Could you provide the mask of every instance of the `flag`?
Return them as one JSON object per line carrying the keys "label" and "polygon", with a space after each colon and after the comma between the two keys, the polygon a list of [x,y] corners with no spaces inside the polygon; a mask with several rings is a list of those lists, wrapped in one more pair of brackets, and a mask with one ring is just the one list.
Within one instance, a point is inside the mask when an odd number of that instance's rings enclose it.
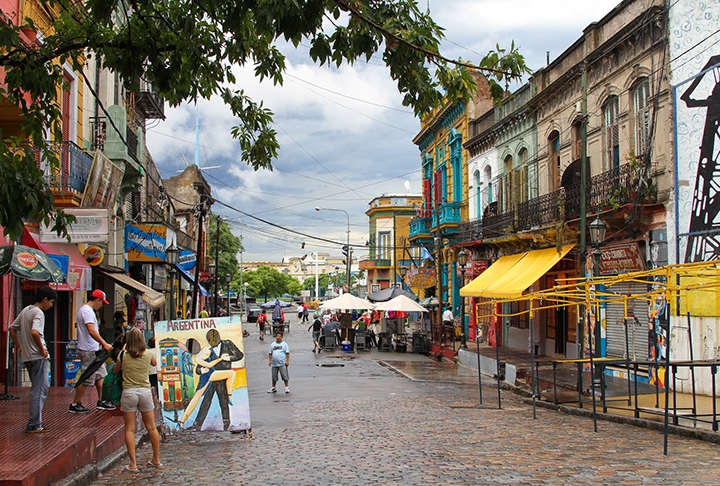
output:
{"label": "flag", "polygon": [[421,259],[424,260],[428,259],[432,261],[434,261],[433,257],[432,256],[428,250],[423,246],[421,248]]}

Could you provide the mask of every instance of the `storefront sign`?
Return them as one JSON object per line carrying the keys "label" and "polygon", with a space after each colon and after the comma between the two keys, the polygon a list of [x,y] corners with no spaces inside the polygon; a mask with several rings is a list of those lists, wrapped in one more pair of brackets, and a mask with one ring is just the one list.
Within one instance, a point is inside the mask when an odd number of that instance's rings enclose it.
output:
{"label": "storefront sign", "polygon": [[[473,261],[468,261],[466,266],[465,277],[467,279],[472,279],[478,276],[489,267],[489,261],[485,260],[477,260]],[[456,264],[457,274],[457,278],[462,278],[462,274],[459,263],[457,266]]]}
{"label": "storefront sign", "polygon": [[635,272],[645,270],[645,265],[637,243],[629,243],[603,248],[601,248],[600,271],[600,275],[613,275],[623,273]]}
{"label": "storefront sign", "polygon": [[95,245],[87,247],[84,253],[84,257],[90,266],[99,266],[104,260],[105,256],[105,252],[102,247]]}
{"label": "storefront sign", "polygon": [[128,261],[135,262],[165,262],[165,249],[168,242],[175,240],[175,235],[173,231],[169,229],[161,223],[151,224],[128,225],[126,228],[126,249],[128,257]]}
{"label": "storefront sign", "polygon": [[[108,243],[109,239],[109,212],[108,208],[100,209],[66,208],[63,212],[76,217],[76,222],[68,226],[68,235],[72,243]],[[41,224],[40,229],[40,242],[45,243],[68,243],[67,238],[63,236],[59,236],[51,228],[55,223],[54,219],[51,219],[49,225]]]}

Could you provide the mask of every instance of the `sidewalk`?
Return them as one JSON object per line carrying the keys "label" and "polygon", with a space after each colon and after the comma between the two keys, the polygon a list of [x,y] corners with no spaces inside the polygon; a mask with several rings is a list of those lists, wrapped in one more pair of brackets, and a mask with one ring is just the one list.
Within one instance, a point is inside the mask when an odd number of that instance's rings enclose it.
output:
{"label": "sidewalk", "polygon": [[[28,416],[29,387],[10,387],[9,393],[20,398],[16,400],[0,400],[0,486],[39,486],[57,482],[85,466],[102,460],[124,446],[124,426],[122,414],[119,410],[113,411],[96,411],[92,406],[90,414],[73,414],[68,409],[74,392],[72,388],[51,387],[43,409],[43,424],[49,431],[41,434],[29,434],[24,431]],[[83,401],[88,404],[97,402],[97,396],[94,388],[88,388]]]}
{"label": "sidewalk", "polygon": [[[607,374],[603,375],[604,391],[598,382],[595,388],[595,408],[600,413],[660,422],[665,420],[665,389],[642,381],[629,380],[625,372],[623,377]],[[582,389],[578,388],[578,364],[569,360],[556,360],[547,356],[536,356],[535,396],[542,401],[575,408],[592,410],[593,404],[592,378],[587,365],[582,372],[580,383]],[[497,376],[497,356],[499,357],[501,378],[507,386],[529,397],[533,395],[533,376],[531,372],[532,360],[530,353],[503,347],[497,348],[480,344],[480,368],[484,375]],[[720,398],[716,397],[714,404],[712,397],[697,395],[678,393],[668,390],[669,423],[680,427],[709,430],[717,432],[720,409]],[[478,370],[478,346],[474,343],[468,343],[468,348],[458,350],[458,363],[474,370]]]}

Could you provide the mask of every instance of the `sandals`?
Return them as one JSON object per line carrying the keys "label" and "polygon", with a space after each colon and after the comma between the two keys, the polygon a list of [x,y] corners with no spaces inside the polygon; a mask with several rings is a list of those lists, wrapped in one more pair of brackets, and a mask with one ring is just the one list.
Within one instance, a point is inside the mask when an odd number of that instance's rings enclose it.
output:
{"label": "sandals", "polygon": [[133,468],[129,466],[125,466],[124,470],[130,472],[136,473],[140,471],[139,470],[137,467]]}
{"label": "sandals", "polygon": [[157,464],[153,463],[151,460],[146,463],[146,466],[151,467],[158,468],[162,468],[165,466],[161,463]]}

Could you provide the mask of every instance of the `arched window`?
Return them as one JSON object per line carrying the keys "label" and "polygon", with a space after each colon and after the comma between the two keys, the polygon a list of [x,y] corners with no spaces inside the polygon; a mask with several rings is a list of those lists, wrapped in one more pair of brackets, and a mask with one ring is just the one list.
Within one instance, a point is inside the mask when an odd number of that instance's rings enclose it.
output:
{"label": "arched window", "polygon": [[617,96],[613,96],[607,101],[603,107],[603,126],[605,162],[607,170],[618,169],[620,162],[619,131],[619,102]]}
{"label": "arched window", "polygon": [[483,204],[483,208],[488,205],[494,201],[493,189],[492,184],[492,170],[489,165],[484,168],[484,172],[483,177],[485,189],[485,198]]}
{"label": "arched window", "polygon": [[560,169],[561,163],[559,149],[560,151],[560,135],[558,131],[554,129],[548,138],[548,165],[549,187],[549,191],[553,192],[559,189],[560,183],[560,176],[561,172]]}
{"label": "arched window", "polygon": [[479,218],[481,216],[483,207],[482,200],[482,194],[481,175],[479,170],[475,170],[473,176],[474,184],[475,192],[474,190],[475,204],[475,218]]}
{"label": "arched window", "polygon": [[512,155],[508,155],[504,160],[504,167],[505,171],[502,198],[502,202],[503,212],[507,213],[512,210],[514,202],[515,177],[513,171],[514,163]]}
{"label": "arched window", "polygon": [[528,201],[528,152],[526,148],[523,148],[518,152],[519,166],[517,170],[519,173],[517,203]]}
{"label": "arched window", "polygon": [[647,150],[650,122],[650,105],[649,101],[650,93],[650,86],[648,78],[642,78],[636,85],[633,91],[633,107],[635,131],[634,148],[636,157],[644,154]]}

